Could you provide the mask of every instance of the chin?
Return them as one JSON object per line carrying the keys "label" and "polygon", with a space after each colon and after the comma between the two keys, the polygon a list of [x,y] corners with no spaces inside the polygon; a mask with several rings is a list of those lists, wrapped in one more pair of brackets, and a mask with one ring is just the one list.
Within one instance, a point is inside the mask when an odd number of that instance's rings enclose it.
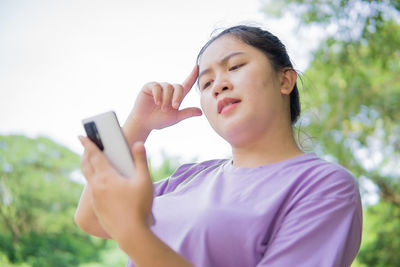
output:
{"label": "chin", "polygon": [[240,146],[250,142],[254,139],[252,136],[253,131],[249,131],[249,129],[253,129],[251,127],[245,124],[240,124],[236,125],[230,125],[230,127],[226,128],[223,130],[217,130],[216,128],[217,133],[225,140],[233,146]]}

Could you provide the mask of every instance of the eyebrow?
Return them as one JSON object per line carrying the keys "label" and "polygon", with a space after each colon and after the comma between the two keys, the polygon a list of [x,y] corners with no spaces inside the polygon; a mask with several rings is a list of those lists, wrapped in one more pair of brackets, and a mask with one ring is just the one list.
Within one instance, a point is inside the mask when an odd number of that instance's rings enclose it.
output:
{"label": "eyebrow", "polygon": [[[229,54],[222,59],[219,63],[219,65],[223,65],[224,64],[231,58],[238,55],[244,54],[244,52],[234,52],[230,54]],[[200,80],[201,76],[202,76],[207,73],[211,71],[211,68],[208,68],[200,72],[199,77],[198,75],[198,80]]]}

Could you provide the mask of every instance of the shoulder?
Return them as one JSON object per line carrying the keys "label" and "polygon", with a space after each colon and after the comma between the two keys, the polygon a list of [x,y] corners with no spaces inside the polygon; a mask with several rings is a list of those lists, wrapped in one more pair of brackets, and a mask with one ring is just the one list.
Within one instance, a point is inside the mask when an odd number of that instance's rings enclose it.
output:
{"label": "shoulder", "polygon": [[195,173],[201,172],[201,171],[213,169],[217,168],[228,161],[229,160],[223,159],[213,159],[215,160],[202,161],[204,162],[197,163],[193,163],[185,164],[179,167],[171,177],[171,178],[178,177],[183,176],[181,175],[188,176],[189,176]]}
{"label": "shoulder", "polygon": [[330,162],[313,155],[303,162],[299,162],[299,166],[292,166],[298,172],[297,189],[303,198],[310,199],[316,198],[317,199],[322,198],[324,199],[329,198],[354,200],[359,199],[359,193],[357,181],[350,171],[336,163]]}
{"label": "shoulder", "polygon": [[197,175],[197,174],[213,170],[220,167],[229,160],[223,159],[213,159],[215,160],[210,160],[197,163],[190,163],[181,165],[171,176],[158,182],[154,183],[155,191],[155,195],[161,195],[170,192],[174,191],[177,186],[188,179]]}
{"label": "shoulder", "polygon": [[279,203],[279,211],[263,260],[264,265],[286,266],[296,257],[300,259],[305,255],[315,253],[307,262],[303,260],[301,265],[314,266],[349,266],[357,254],[361,242],[362,224],[362,208],[356,179],[347,169],[333,162],[329,162],[314,155],[307,155],[284,165],[280,173],[285,173],[280,178],[285,180],[288,184],[288,194],[284,196],[283,204]]}

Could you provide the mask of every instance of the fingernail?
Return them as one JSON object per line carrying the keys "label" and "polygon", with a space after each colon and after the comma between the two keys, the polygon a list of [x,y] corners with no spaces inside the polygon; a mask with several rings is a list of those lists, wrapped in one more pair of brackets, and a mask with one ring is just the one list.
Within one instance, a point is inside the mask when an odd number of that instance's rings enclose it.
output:
{"label": "fingernail", "polygon": [[83,144],[83,136],[79,135],[78,138],[81,144]]}

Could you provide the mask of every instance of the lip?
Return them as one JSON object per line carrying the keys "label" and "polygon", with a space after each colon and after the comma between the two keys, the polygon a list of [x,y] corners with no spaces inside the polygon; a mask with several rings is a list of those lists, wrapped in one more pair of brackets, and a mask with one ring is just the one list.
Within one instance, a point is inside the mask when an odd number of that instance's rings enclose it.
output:
{"label": "lip", "polygon": [[241,102],[241,100],[240,99],[230,98],[223,98],[222,100],[218,101],[218,113],[221,114],[221,113],[225,107],[230,106],[228,105],[235,104]]}

